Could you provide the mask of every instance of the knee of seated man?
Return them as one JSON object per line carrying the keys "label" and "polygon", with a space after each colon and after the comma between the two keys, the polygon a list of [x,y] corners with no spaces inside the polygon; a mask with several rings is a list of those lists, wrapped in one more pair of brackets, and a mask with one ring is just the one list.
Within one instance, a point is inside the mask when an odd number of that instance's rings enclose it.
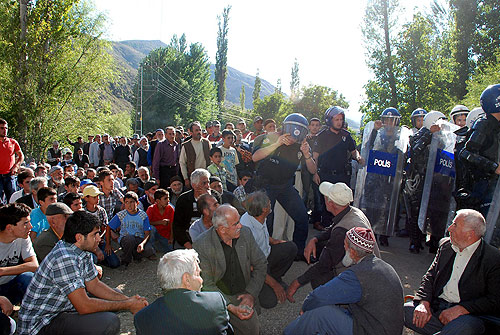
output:
{"label": "knee of seated man", "polygon": [[118,316],[114,313],[110,312],[106,312],[106,314],[104,320],[102,320],[103,331],[102,335],[114,335],[119,333],[120,329],[120,320]]}

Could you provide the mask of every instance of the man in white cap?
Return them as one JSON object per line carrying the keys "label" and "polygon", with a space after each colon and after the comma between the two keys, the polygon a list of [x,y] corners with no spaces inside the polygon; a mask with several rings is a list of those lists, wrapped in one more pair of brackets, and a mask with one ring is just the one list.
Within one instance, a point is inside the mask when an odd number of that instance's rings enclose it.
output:
{"label": "man in white cap", "polygon": [[404,320],[403,309],[397,304],[403,301],[403,288],[398,275],[393,267],[373,254],[376,242],[373,232],[369,228],[355,227],[347,231],[343,244],[345,255],[342,260],[343,265],[349,268],[327,283],[315,289],[304,301],[300,316],[285,328],[284,334],[373,334],[400,335],[403,330]]}
{"label": "man in white cap", "polygon": [[[294,302],[293,296],[298,288],[310,282],[313,289],[324,284],[340,273],[344,268],[341,262],[345,254],[344,246],[343,245],[346,232],[353,227],[363,227],[371,230],[370,222],[361,210],[349,205],[353,200],[352,190],[346,184],[341,182],[334,184],[327,182],[320,183],[319,191],[324,195],[326,208],[334,217],[331,225],[324,231],[309,241],[304,250],[304,256],[308,263],[318,255],[319,259],[317,263],[308,268],[306,272],[291,283],[287,290],[287,300]],[[374,252],[377,257],[381,256],[377,245],[375,242]]]}

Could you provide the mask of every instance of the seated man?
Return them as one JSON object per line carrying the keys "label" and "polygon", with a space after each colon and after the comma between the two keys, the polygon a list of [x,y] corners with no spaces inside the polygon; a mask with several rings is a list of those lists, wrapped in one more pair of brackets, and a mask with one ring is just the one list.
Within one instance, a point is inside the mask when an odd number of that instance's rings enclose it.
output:
{"label": "seated man", "polygon": [[164,296],[160,297],[153,303],[136,314],[134,318],[134,323],[137,335],[162,334],[232,334],[225,300],[220,292],[200,292],[203,282],[200,273],[198,254],[192,249],[179,249],[164,255],[160,260],[157,273],[161,288],[164,290]]}
{"label": "seated man", "polygon": [[216,191],[217,193],[213,192],[213,194],[218,200],[222,204],[228,204],[236,208],[239,214],[243,215],[246,211],[240,202],[232,192],[227,191],[223,190],[223,187],[220,178],[216,176],[212,176],[210,179],[210,189]]}
{"label": "seated man", "polygon": [[341,261],[347,269],[329,282],[317,288],[307,296],[302,307],[303,314],[287,326],[284,332],[285,335],[292,334],[370,334],[401,335],[403,330],[403,310],[399,305],[403,300],[403,288],[398,275],[392,266],[375,256],[373,252],[376,242],[375,238],[371,230],[359,227],[354,227],[349,230],[344,241],[345,255]]}
{"label": "seated man", "polygon": [[30,217],[32,228],[30,232],[30,236],[33,241],[42,231],[49,229],[48,221],[45,214],[46,210],[49,205],[57,202],[57,195],[56,191],[52,188],[48,187],[42,187],[37,191],[37,196],[39,207],[31,211]]}
{"label": "seated man", "polygon": [[68,206],[62,203],[55,203],[48,206],[46,213],[46,215],[49,225],[49,229],[43,231],[33,243],[34,250],[35,250],[37,259],[40,264],[43,260],[63,236],[67,219],[73,212]]}
{"label": "seated man", "polygon": [[66,204],[73,212],[84,209],[83,208],[82,201],[82,196],[80,193],[76,193],[70,192],[72,193],[67,193],[64,197],[62,201],[62,203]]}
{"label": "seated man", "polygon": [[147,215],[144,211],[138,209],[138,196],[133,192],[127,192],[124,197],[125,209],[115,215],[106,228],[106,243],[105,250],[106,254],[110,255],[112,250],[111,245],[111,229],[117,231],[120,227],[118,241],[122,248],[123,254],[120,263],[126,266],[134,259],[139,261],[144,257],[155,258],[155,250],[150,239],[150,232],[152,228]]}
{"label": "seated man", "polygon": [[193,242],[198,239],[202,233],[206,231],[212,227],[212,218],[213,212],[218,208],[219,204],[216,198],[210,194],[204,194],[198,198],[197,205],[198,209],[202,214],[201,218],[197,219],[189,228],[189,234]]}
{"label": "seated man", "polygon": [[[83,191],[83,196],[85,203],[84,211],[96,217],[100,224],[101,237],[103,233],[105,233],[108,222],[107,214],[104,208],[98,205],[99,200],[99,196],[103,194],[95,185],[88,185]],[[98,247],[93,253],[94,262],[103,264],[111,268],[116,268],[120,266],[120,260],[111,247],[106,250],[106,245],[105,240],[101,240]],[[112,234],[112,239],[117,240],[118,234]]]}
{"label": "seated man", "polygon": [[432,264],[424,276],[420,287],[413,301],[405,304],[405,326],[421,334],[486,334],[487,326],[486,318],[499,320],[500,315],[498,307],[500,303],[500,251],[486,243],[482,238],[486,230],[484,217],[477,211],[470,209],[463,209],[458,211],[448,230],[451,238],[441,240],[441,245]]}
{"label": "seated man", "polygon": [[286,299],[285,284],[282,279],[293,263],[297,252],[297,246],[291,241],[278,240],[271,237],[270,238],[266,223],[266,218],[271,211],[271,204],[267,195],[263,192],[256,192],[249,194],[246,203],[247,212],[240,219],[242,225],[250,229],[257,244],[266,257],[268,262],[265,283],[259,295],[259,301],[261,306],[265,308],[272,308],[276,306],[278,302],[283,303]]}
{"label": "seated man", "polygon": [[[344,267],[341,262],[345,254],[345,250],[343,244],[346,232],[353,227],[363,227],[371,230],[370,223],[362,211],[349,205],[353,200],[352,190],[345,183],[338,183],[334,184],[327,182],[322,182],[319,188],[320,192],[324,195],[326,209],[335,216],[330,226],[324,231],[309,241],[304,251],[304,256],[309,264],[311,260],[311,254],[314,260],[318,254],[319,261],[307,269],[306,272],[291,283],[287,290],[287,297],[289,301],[294,302],[293,297],[298,288],[310,282],[313,289],[326,283],[342,271]],[[380,253],[377,245],[375,242],[374,251],[375,256],[380,257]]]}
{"label": "seated man", "polygon": [[[149,304],[145,299],[139,296],[128,297],[112,289],[98,279],[98,274],[90,253],[94,251],[100,241],[99,222],[95,217],[83,211],[78,211],[68,218],[63,236],[46,258],[37,272],[27,291],[19,312],[19,335],[54,334],[119,334],[120,326],[119,317],[108,311],[121,310],[128,310],[135,313]],[[94,296],[89,298],[88,292]]]}
{"label": "seated man", "polygon": [[174,217],[174,208],[169,203],[169,193],[164,189],[157,189],[154,194],[155,203],[147,209],[146,213],[148,216],[150,223],[154,228],[153,236],[155,241],[157,241],[161,248],[161,252],[166,253],[173,250],[173,243],[172,224]]}
{"label": "seated man", "polygon": [[199,253],[202,275],[204,282],[204,291],[217,291],[222,293],[228,304],[227,308],[230,313],[230,321],[234,328],[235,334],[259,334],[259,322],[254,308],[257,304],[256,300],[262,288],[266,275],[267,261],[248,228],[242,226],[239,220],[240,216],[235,208],[229,205],[221,205],[215,211],[213,217],[213,226],[194,243],[194,249]]}
{"label": "seated man", "polygon": [[13,203],[0,207],[0,296],[5,296],[12,304],[16,304],[20,303],[33,276],[38,267],[38,262],[31,241],[28,237],[29,232],[32,227],[30,223],[30,216],[31,209],[26,205],[17,203]]}
{"label": "seated man", "polygon": [[16,200],[16,202],[26,204],[32,209],[39,207],[38,203],[37,194],[38,190],[43,187],[47,187],[47,179],[44,177],[34,177],[30,182],[30,194],[27,195],[20,198]]}
{"label": "seated man", "polygon": [[[155,180],[154,179],[146,182],[144,186],[144,195],[140,196],[139,199],[139,209],[146,211],[151,205],[155,204],[155,200],[154,195],[156,191],[159,187]],[[136,180],[140,180],[137,177]]]}
{"label": "seated man", "polygon": [[125,193],[129,192],[133,192],[137,194],[139,198],[143,196],[145,194],[144,189],[139,187],[139,183],[138,179],[134,178],[128,178],[125,183],[125,188],[122,189],[122,192]]}

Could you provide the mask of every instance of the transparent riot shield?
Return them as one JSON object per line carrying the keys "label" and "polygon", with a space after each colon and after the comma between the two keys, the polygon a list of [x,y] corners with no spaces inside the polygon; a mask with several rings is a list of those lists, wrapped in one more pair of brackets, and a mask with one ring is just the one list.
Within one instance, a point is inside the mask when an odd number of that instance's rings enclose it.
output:
{"label": "transparent riot shield", "polygon": [[486,218],[486,226],[485,241],[497,247],[500,247],[500,224],[499,220],[500,214],[500,178],[498,178],[496,186],[490,206]]}
{"label": "transparent riot shield", "polygon": [[383,127],[378,130],[374,130],[374,122],[369,122],[366,126],[363,135],[361,154],[365,161],[365,165],[359,170],[356,185],[354,205],[362,210],[369,219],[373,229],[376,234],[392,236],[397,219],[397,210],[403,170],[405,163],[405,156],[411,132],[407,127]]}
{"label": "transparent riot shield", "polygon": [[442,128],[433,134],[431,143],[429,146],[429,153],[418,220],[418,224],[421,231],[425,234],[429,223],[432,236],[440,237],[444,236],[446,228],[453,218],[455,214],[456,205],[454,197],[452,195],[455,185],[455,172],[454,149],[456,141],[456,134],[454,133],[459,127],[445,120],[440,120],[436,123]]}

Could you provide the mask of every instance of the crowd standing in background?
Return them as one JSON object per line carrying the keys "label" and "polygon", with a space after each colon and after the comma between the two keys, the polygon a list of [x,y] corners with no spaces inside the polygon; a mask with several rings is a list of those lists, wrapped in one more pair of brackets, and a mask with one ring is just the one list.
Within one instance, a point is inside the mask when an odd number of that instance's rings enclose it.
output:
{"label": "crowd standing in background", "polygon": [[[391,106],[380,113],[380,120],[366,124],[360,148],[347,129],[345,111],[338,105],[327,109],[323,120],[292,113],[280,125],[274,120],[255,117],[251,131],[244,120],[222,126],[220,121],[207,122],[204,130],[197,120],[186,128],[170,125],[151,133],[129,137],[98,134],[67,141],[69,148],[54,140],[43,162],[26,162],[18,141],[8,137],[8,122],[0,118],[0,228],[0,326],[6,334],[13,333],[12,305],[19,304],[18,334],[84,333],[117,335],[120,321],[112,311],[128,310],[135,314],[137,334],[150,334],[171,326],[183,333],[226,334],[260,334],[258,314],[287,300],[293,302],[295,291],[310,281],[314,289],[303,303],[302,314],[285,329],[285,334],[401,334],[404,325],[421,334],[469,334],[498,333],[500,316],[500,232],[497,228],[500,163],[500,84],[488,87],[480,97],[482,109],[472,110],[458,104],[450,113],[450,120],[441,112],[416,109],[411,116],[413,130],[400,125],[400,112]],[[409,236],[409,254],[421,252],[428,236],[429,252],[437,254],[413,301],[404,304],[401,283],[392,266],[381,259],[379,247],[387,246],[391,235]],[[139,295],[128,297],[99,281],[107,267],[130,267],[133,260],[157,260],[157,251],[165,255],[159,260],[158,277],[166,295],[150,305]],[[282,279],[295,260],[313,264],[305,273],[289,284]],[[321,232],[306,245],[309,223]]]}

